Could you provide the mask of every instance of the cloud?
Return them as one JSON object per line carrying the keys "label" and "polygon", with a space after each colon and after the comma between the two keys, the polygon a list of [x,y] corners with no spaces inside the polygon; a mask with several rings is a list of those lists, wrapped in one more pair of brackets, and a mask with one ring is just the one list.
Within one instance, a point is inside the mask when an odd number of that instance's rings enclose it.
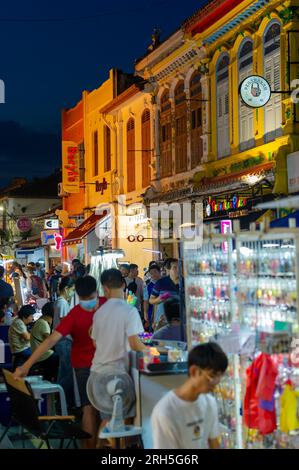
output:
{"label": "cloud", "polygon": [[61,144],[60,135],[45,131],[41,131],[25,127],[15,121],[0,121],[0,186],[5,186],[13,176],[23,176],[30,178],[37,176],[44,176],[52,173],[55,168],[60,167]]}

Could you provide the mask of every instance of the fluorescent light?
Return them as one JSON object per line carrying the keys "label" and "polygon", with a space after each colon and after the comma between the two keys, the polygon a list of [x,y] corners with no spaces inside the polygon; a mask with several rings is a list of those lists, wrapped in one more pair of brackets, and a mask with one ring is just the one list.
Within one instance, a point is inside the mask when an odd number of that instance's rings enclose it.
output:
{"label": "fluorescent light", "polygon": [[263,246],[263,248],[271,248],[277,247],[281,246],[277,243],[264,243]]}
{"label": "fluorescent light", "polygon": [[150,252],[158,254],[163,254],[161,253],[163,252],[154,250],[147,248],[143,248],[143,252],[144,251]]}

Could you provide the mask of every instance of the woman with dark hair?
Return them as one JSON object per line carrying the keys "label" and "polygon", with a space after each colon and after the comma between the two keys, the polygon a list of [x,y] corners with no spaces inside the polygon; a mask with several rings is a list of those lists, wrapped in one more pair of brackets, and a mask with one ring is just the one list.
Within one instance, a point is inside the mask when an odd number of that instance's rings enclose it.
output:
{"label": "woman with dark hair", "polygon": [[30,345],[30,334],[27,329],[27,326],[33,322],[33,317],[35,310],[32,306],[26,305],[21,307],[16,318],[13,321],[9,329],[8,335],[10,347],[13,358],[13,370],[25,363],[32,353]]}
{"label": "woman with dark hair", "polygon": [[[66,397],[67,402],[69,407],[72,407],[74,403],[74,389],[73,370],[71,366],[71,359],[72,339],[70,335],[64,337],[56,344],[55,351],[59,356],[60,360],[57,381],[63,387]],[[54,312],[53,329],[54,331],[62,319],[67,316],[71,308],[69,303],[74,295],[75,283],[71,276],[67,276],[62,278],[58,288],[59,292],[58,298],[54,304]]]}

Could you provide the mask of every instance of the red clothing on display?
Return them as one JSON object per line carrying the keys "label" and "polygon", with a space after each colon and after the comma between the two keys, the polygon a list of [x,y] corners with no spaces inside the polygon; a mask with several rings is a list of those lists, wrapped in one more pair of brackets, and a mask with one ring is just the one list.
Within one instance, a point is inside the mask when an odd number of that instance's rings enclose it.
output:
{"label": "red clothing on display", "polygon": [[[64,336],[71,335],[72,339],[71,362],[73,368],[90,368],[95,352],[93,341],[90,336],[90,331],[93,321],[93,317],[98,308],[92,311],[84,310],[80,305],[76,305],[68,314],[66,317],[64,317],[56,328],[56,331]],[[99,297],[99,306],[102,306],[107,300],[105,297]]]}
{"label": "red clothing on display", "polygon": [[277,367],[269,355],[261,353],[246,370],[247,381],[246,382],[246,390],[244,402],[244,419],[247,427],[253,429],[258,429],[263,434],[271,434],[276,428],[276,416],[274,400],[275,382],[277,375]]}

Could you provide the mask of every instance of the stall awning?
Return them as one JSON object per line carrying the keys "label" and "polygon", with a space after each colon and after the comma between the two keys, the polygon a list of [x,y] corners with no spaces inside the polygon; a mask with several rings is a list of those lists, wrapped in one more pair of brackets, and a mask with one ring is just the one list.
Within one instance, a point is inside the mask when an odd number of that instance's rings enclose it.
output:
{"label": "stall awning", "polygon": [[16,244],[16,248],[29,249],[33,249],[38,248],[42,246],[41,239],[40,237],[34,236],[36,237],[31,237],[25,240],[23,240],[19,242]]}
{"label": "stall awning", "polygon": [[106,210],[104,213],[100,215],[93,214],[89,217],[78,227],[67,235],[67,236],[63,241],[63,245],[66,246],[68,245],[81,243],[83,239],[84,238],[91,232],[94,230],[98,221],[105,217],[107,214]]}

